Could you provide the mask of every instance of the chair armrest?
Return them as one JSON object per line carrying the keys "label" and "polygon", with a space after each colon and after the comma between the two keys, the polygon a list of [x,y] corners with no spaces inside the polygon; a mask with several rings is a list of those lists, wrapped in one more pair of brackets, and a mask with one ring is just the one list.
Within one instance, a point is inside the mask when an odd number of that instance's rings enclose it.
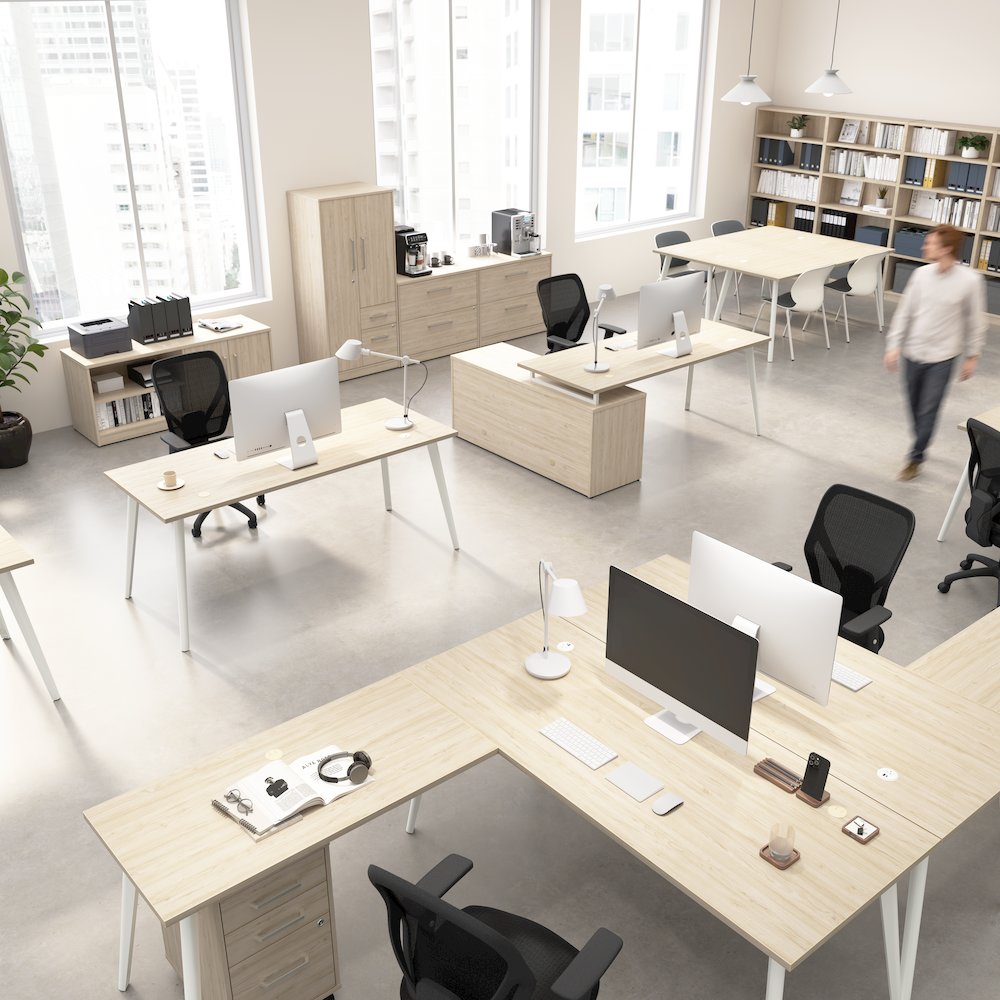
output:
{"label": "chair armrest", "polygon": [[456,854],[451,854],[442,860],[416,883],[418,887],[440,898],[446,893],[473,868],[473,862],[469,859]]}
{"label": "chair armrest", "polygon": [[188,450],[192,447],[189,443],[178,435],[170,431],[166,431],[160,435],[160,440],[168,445],[171,454],[180,451]]}
{"label": "chair armrest", "polygon": [[625,329],[616,325],[601,323],[598,324],[599,329],[606,331],[610,335],[618,334],[619,335],[627,333]]}
{"label": "chair armrest", "polygon": [[874,606],[856,617],[842,624],[839,634],[853,642],[864,638],[867,633],[890,619],[893,613],[882,606]]}
{"label": "chair armrest", "polygon": [[772,565],[787,572],[791,572],[793,568],[791,564],[786,563],[782,562],[773,562]]}
{"label": "chair armrest", "polygon": [[570,348],[578,346],[578,341],[571,341],[565,338],[560,337],[556,335],[547,335],[547,342],[549,345],[556,344],[560,345],[565,348]]}
{"label": "chair armrest", "polygon": [[583,948],[551,986],[552,994],[562,1000],[581,1000],[588,996],[618,955],[622,947],[622,939],[606,928],[599,928]]}

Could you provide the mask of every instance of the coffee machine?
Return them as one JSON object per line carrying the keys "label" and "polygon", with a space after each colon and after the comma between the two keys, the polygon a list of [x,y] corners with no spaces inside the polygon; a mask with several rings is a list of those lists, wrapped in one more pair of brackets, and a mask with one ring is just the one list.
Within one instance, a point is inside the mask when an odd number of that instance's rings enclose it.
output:
{"label": "coffee machine", "polygon": [[535,213],[513,208],[496,210],[492,214],[492,238],[499,252],[510,255],[532,255],[540,253],[540,237],[535,231]]}
{"label": "coffee machine", "polygon": [[412,227],[402,225],[395,227],[396,261],[398,274],[413,277],[425,275],[432,273],[429,264],[429,255],[427,250],[428,238],[425,233],[415,231]]}

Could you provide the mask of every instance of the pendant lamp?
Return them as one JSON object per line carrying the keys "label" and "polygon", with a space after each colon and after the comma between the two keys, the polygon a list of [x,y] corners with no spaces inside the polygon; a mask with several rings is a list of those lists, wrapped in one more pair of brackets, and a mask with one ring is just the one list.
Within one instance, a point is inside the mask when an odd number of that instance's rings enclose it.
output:
{"label": "pendant lamp", "polygon": [[840,9],[840,0],[837,0],[837,6],[830,62],[830,68],[824,71],[818,79],[806,88],[805,92],[821,94],[826,97],[853,93],[850,89],[838,76],[838,70],[834,68],[834,57]]}
{"label": "pendant lamp", "polygon": [[756,0],[754,0],[752,11],[749,48],[748,53],[747,73],[741,76],[739,82],[720,99],[724,101],[738,103],[744,106],[755,104],[770,103],[771,99],[756,82],[756,75],[750,74],[750,65],[755,14]]}

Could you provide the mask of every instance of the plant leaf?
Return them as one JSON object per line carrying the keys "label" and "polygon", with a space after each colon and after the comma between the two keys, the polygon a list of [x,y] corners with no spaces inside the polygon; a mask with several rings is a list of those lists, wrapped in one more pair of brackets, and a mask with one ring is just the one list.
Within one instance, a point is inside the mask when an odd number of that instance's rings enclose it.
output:
{"label": "plant leaf", "polygon": [[25,276],[22,272],[14,271],[10,277],[10,281],[17,283],[25,281]]}
{"label": "plant leaf", "polygon": [[22,359],[21,364],[31,369],[36,372],[38,371],[37,366],[32,362],[26,359]]}
{"label": "plant leaf", "polygon": [[0,268],[0,284],[6,285],[10,279],[10,277],[6,271]]}
{"label": "plant leaf", "polygon": [[27,376],[20,372],[15,371],[11,373],[13,377],[18,378],[25,382],[26,384],[30,384],[30,380]]}

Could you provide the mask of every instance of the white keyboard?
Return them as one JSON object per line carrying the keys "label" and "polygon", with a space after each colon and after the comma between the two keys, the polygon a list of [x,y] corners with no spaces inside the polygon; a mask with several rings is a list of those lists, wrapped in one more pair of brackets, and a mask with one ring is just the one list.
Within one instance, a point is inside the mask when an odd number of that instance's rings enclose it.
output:
{"label": "white keyboard", "polygon": [[558,718],[538,731],[593,770],[597,769],[617,757],[617,753],[565,718]]}
{"label": "white keyboard", "polygon": [[846,687],[855,692],[860,690],[871,682],[871,678],[857,672],[835,661],[832,674],[833,681]]}
{"label": "white keyboard", "polygon": [[617,335],[602,341],[603,346],[608,350],[617,351],[637,347],[637,334],[626,334],[624,335]]}

